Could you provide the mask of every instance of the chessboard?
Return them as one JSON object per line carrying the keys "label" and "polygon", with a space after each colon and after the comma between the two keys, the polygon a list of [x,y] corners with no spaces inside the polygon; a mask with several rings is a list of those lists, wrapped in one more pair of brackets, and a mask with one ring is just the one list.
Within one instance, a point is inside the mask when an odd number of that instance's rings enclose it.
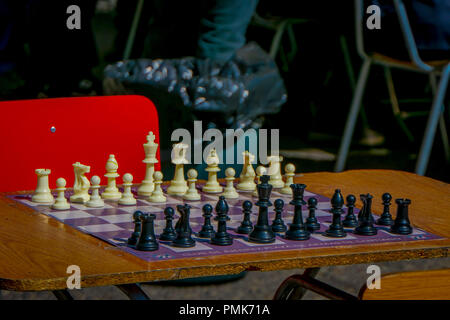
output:
{"label": "chessboard", "polygon": [[[316,248],[324,248],[359,245],[363,244],[378,245],[384,243],[419,241],[437,239],[442,238],[414,227],[412,234],[406,235],[393,234],[389,232],[389,227],[376,225],[378,233],[372,236],[366,236],[355,234],[353,228],[345,228],[348,236],[341,238],[326,237],[324,233],[332,221],[330,199],[324,196],[305,191],[303,196],[306,201],[311,197],[315,197],[318,202],[316,216],[320,224],[320,229],[311,234],[310,239],[302,241],[287,240],[282,233],[277,234],[275,242],[267,244],[248,242],[248,235],[239,234],[234,231],[243,220],[242,204],[246,199],[254,203],[258,200],[249,192],[239,191],[239,199],[227,199],[230,210],[228,214],[230,219],[227,223],[227,230],[233,238],[233,244],[228,246],[220,246],[211,244],[209,239],[198,236],[204,220],[202,216],[202,207],[208,203],[214,207],[219,199],[219,195],[202,192],[200,183],[197,187],[201,196],[200,201],[187,201],[178,196],[167,195],[167,203],[152,203],[137,195],[137,187],[133,187],[132,191],[137,200],[136,205],[129,206],[121,205],[116,201],[105,201],[105,206],[101,208],[90,208],[82,204],[70,203],[70,209],[62,211],[52,209],[50,205],[45,205],[31,201],[32,194],[9,195],[11,199],[53,218],[80,231],[105,241],[146,261],[152,261],[168,259],[199,258],[209,256],[281,251],[288,250],[304,250]],[[133,214],[136,210],[157,215],[154,224],[157,238],[165,228],[164,210],[168,205],[176,209],[176,205],[187,203],[191,206],[190,223],[193,232],[192,236],[196,242],[195,246],[190,248],[183,248],[172,246],[170,241],[159,240],[159,249],[155,251],[139,251],[127,245],[127,241],[134,229]],[[272,204],[277,199],[282,199],[285,204],[282,218],[288,227],[292,221],[294,208],[289,202],[292,196],[281,194],[275,188],[270,197]],[[258,215],[258,207],[253,205],[251,219],[255,226]],[[269,223],[274,219],[275,214],[273,206],[269,208]],[[303,212],[303,218],[308,216],[308,208],[304,205]],[[66,198],[71,195],[73,191],[66,191]],[[212,220],[215,229],[217,230],[217,222]],[[344,215],[347,211],[347,207],[343,206]],[[355,208],[355,215],[360,211]],[[164,191],[168,186],[163,186]],[[175,218],[179,217],[176,212]]]}

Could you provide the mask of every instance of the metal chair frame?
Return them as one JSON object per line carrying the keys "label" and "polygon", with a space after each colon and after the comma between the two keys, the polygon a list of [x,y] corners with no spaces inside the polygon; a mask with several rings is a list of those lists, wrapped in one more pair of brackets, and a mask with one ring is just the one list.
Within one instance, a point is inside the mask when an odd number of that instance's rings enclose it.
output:
{"label": "metal chair frame", "polygon": [[[360,108],[365,86],[369,75],[371,64],[377,64],[383,66],[387,83],[392,106],[397,119],[402,128],[406,129],[398,105],[398,101],[396,97],[392,79],[390,72],[390,68],[395,68],[429,74],[431,85],[434,92],[434,96],[419,154],[415,169],[415,172],[420,175],[424,175],[426,171],[438,123],[439,122],[441,133],[447,160],[450,158],[450,153],[445,125],[445,121],[443,117],[444,105],[444,100],[450,74],[450,62],[441,68],[434,67],[424,62],[421,58],[418,51],[407,16],[406,8],[401,0],[393,0],[400,24],[402,33],[411,63],[408,65],[392,61],[369,55],[364,51],[363,30],[363,0],[355,0],[356,20],[356,41],[358,54],[362,57],[363,63],[356,86],[335,166],[334,171],[339,172],[344,169],[356,122]],[[440,80],[438,85],[436,79],[440,74]],[[410,138],[409,131],[404,130]]]}

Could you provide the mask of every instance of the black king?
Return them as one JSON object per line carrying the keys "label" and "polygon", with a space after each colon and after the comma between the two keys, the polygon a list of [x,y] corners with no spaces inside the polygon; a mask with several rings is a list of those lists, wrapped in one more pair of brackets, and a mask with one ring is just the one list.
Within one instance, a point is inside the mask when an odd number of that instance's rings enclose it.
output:
{"label": "black king", "polygon": [[270,177],[267,175],[263,175],[260,179],[261,183],[257,185],[257,189],[259,200],[254,204],[259,207],[259,213],[257,223],[254,227],[253,231],[249,234],[249,241],[260,243],[270,243],[275,242],[275,234],[269,225],[268,216],[268,207],[272,206],[272,203],[270,201],[270,195],[272,190],[272,186],[268,182]]}

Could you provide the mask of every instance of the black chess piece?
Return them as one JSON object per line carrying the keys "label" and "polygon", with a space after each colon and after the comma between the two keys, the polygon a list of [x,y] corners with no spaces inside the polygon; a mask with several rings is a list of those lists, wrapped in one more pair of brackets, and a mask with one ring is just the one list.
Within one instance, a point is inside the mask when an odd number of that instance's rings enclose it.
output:
{"label": "black chess piece", "polygon": [[226,224],[229,207],[226,201],[224,196],[220,196],[217,204],[215,208],[218,218],[218,226],[217,231],[211,239],[211,244],[225,246],[233,244],[233,239],[227,231]]}
{"label": "black chess piece", "polygon": [[[185,224],[184,219],[184,217],[182,213],[185,209],[185,205],[177,205],[177,210],[180,214],[180,216],[176,224],[175,225],[175,229],[176,233],[179,233],[181,226]],[[192,234],[192,230],[190,226],[189,221],[187,224],[190,234]],[[190,205],[189,208],[190,210]]]}
{"label": "black chess piece", "polygon": [[392,197],[389,193],[384,193],[382,196],[382,203],[384,208],[381,217],[375,222],[379,225],[389,226],[393,225],[394,221],[390,213],[390,208]]}
{"label": "black chess piece", "polygon": [[291,184],[290,186],[293,191],[293,200],[289,203],[294,206],[294,213],[293,222],[291,223],[288,231],[286,231],[285,238],[291,240],[307,240],[311,237],[309,231],[307,231],[306,226],[303,222],[302,211],[302,205],[307,204],[303,199],[304,191],[307,185],[301,184]]}
{"label": "black chess piece", "polygon": [[160,240],[173,241],[176,237],[177,235],[172,225],[172,220],[173,222],[175,212],[173,208],[171,207],[166,207],[164,211],[166,223],[166,225],[163,231],[159,238]]}
{"label": "black chess piece", "polygon": [[411,226],[409,218],[408,207],[410,205],[411,201],[410,199],[396,199],[397,207],[397,214],[394,223],[391,227],[391,232],[397,234],[407,235],[412,233],[413,229]]}
{"label": "black chess piece", "polygon": [[356,234],[368,236],[376,235],[377,234],[377,230],[373,225],[373,218],[371,210],[373,196],[369,194],[365,194],[367,195],[360,195],[360,197],[364,204],[363,205],[363,209],[361,213],[360,211],[361,218],[358,227],[356,227],[354,231]]}
{"label": "black chess piece", "polygon": [[[219,200],[216,204],[216,208],[215,209],[217,213],[218,211],[218,206],[220,206],[224,205],[228,208],[226,208],[226,212],[230,211],[229,210],[229,208],[228,204],[225,200],[225,198],[223,198],[224,203],[222,202],[221,201],[219,196]],[[216,215],[214,218],[215,221],[218,221],[219,219],[219,215]],[[226,221],[230,221],[231,218],[227,215],[226,217]]]}
{"label": "black chess piece", "polygon": [[280,232],[284,232],[287,230],[287,226],[285,225],[283,220],[282,218],[282,214],[284,205],[284,201],[281,199],[276,199],[274,203],[276,216],[275,215],[275,219],[272,222],[272,231],[280,233]]}
{"label": "black chess piece", "polygon": [[240,226],[236,229],[236,232],[240,234],[249,234],[253,229],[253,225],[250,218],[251,214],[252,205],[251,201],[247,200],[245,200],[242,205],[244,218],[243,219]]}
{"label": "black chess piece", "polygon": [[342,208],[344,204],[344,200],[342,195],[340,189],[336,189],[333,196],[331,200],[331,205],[332,207],[331,212],[333,215],[332,219],[332,223],[329,227],[325,232],[325,235],[329,237],[337,237],[339,238],[344,237],[347,235],[344,229],[341,219],[341,215],[343,212]]}
{"label": "black chess piece", "polygon": [[134,229],[133,233],[132,233],[130,238],[128,238],[127,244],[131,246],[137,245],[136,244],[139,238],[141,232],[141,228],[142,224],[141,223],[140,216],[144,213],[140,211],[135,211],[133,215]]}
{"label": "black chess piece", "polygon": [[206,238],[210,238],[215,235],[214,234],[215,232],[213,227],[211,224],[211,220],[213,208],[210,204],[205,204],[202,208],[204,220],[204,223],[199,233],[199,237]]}
{"label": "black chess piece", "polygon": [[270,201],[270,195],[272,190],[272,186],[268,182],[271,177],[267,175],[263,175],[260,179],[261,183],[257,185],[257,189],[259,200],[255,203],[259,208],[258,219],[256,224],[253,229],[248,238],[250,242],[263,243],[270,243],[275,242],[275,234],[272,230],[269,224],[268,219],[268,207],[272,205]]}
{"label": "black chess piece", "polygon": [[158,250],[159,246],[154,231],[154,221],[156,218],[156,214],[142,214],[140,218],[142,225],[142,230],[139,238],[136,245],[136,249],[142,251],[153,251]]}
{"label": "black chess piece", "polygon": [[308,231],[313,232],[320,229],[320,225],[315,215],[315,210],[316,212],[318,202],[316,198],[311,196],[308,200],[308,206],[309,214],[306,220],[306,227]]}
{"label": "black chess piece", "polygon": [[347,205],[347,214],[343,222],[343,226],[352,228],[357,226],[358,224],[358,220],[355,215],[354,212],[355,205],[356,201],[356,197],[351,194],[346,197],[347,202],[346,207]]}
{"label": "black chess piece", "polygon": [[178,205],[176,209],[180,212],[181,216],[179,221],[181,221],[179,228],[177,231],[177,237],[173,240],[172,245],[178,247],[194,247],[196,242],[191,236],[192,232],[189,221],[190,213],[191,206],[187,204],[183,205]]}
{"label": "black chess piece", "polygon": [[[360,198],[363,203],[362,209],[359,211],[358,216],[358,225],[361,220],[364,212],[366,212],[366,207],[365,209],[366,203],[365,205],[365,200],[362,199],[368,195],[364,194],[360,194]],[[371,211],[370,213],[369,211],[369,219],[372,224],[376,223],[375,222],[374,218]]]}

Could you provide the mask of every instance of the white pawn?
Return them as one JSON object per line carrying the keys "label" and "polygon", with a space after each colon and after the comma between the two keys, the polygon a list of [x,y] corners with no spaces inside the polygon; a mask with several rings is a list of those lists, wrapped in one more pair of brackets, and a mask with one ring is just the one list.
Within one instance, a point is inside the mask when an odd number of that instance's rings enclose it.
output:
{"label": "white pawn", "polygon": [[288,163],[285,167],[285,183],[284,187],[280,190],[280,193],[288,195],[292,195],[292,190],[290,187],[290,185],[294,183],[295,169],[295,168],[294,164],[290,163]]}
{"label": "white pawn", "polygon": [[136,205],[137,202],[132,192],[131,193],[131,189],[133,178],[133,176],[129,173],[127,173],[123,175],[123,185],[124,191],[121,198],[118,203],[122,205]]}
{"label": "white pawn", "polygon": [[70,205],[65,196],[65,192],[66,188],[65,189],[66,184],[66,180],[63,178],[58,178],[56,182],[56,184],[57,188],[55,189],[57,192],[57,199],[56,197],[55,202],[52,206],[52,209],[59,210],[66,210],[70,209]]}
{"label": "white pawn", "polygon": [[281,173],[281,162],[283,161],[283,157],[281,156],[277,156],[273,155],[275,156],[270,156],[267,158],[270,164],[269,169],[268,167],[267,173],[270,177],[269,184],[270,184],[275,188],[283,188],[285,184],[284,184]]}
{"label": "white pawn", "polygon": [[196,201],[201,199],[201,197],[196,188],[196,184],[198,173],[195,169],[191,169],[187,171],[188,180],[187,178],[188,185],[188,189],[184,196],[183,195],[183,199],[192,201]]}
{"label": "white pawn", "polygon": [[52,170],[48,169],[36,169],[35,172],[38,178],[37,186],[32,196],[32,202],[41,203],[49,203],[49,204],[54,202],[54,198],[49,188],[49,184],[48,177]]}
{"label": "white pawn", "polygon": [[155,171],[153,175],[154,185],[154,190],[150,196],[149,195],[148,201],[156,203],[161,203],[166,202],[166,198],[161,187],[161,185],[163,182],[163,174],[159,171]]}
{"label": "white pawn", "polygon": [[92,192],[91,195],[90,200],[84,204],[88,207],[90,207],[97,208],[104,207],[104,202],[99,193],[100,183],[101,180],[99,176],[95,175],[91,177],[91,186],[90,188]]}
{"label": "white pawn", "polygon": [[215,148],[211,149],[209,154],[205,162],[207,163],[207,167],[204,171],[208,172],[208,179],[206,183],[203,187],[202,190],[203,192],[212,193],[220,193],[223,191],[223,187],[221,186],[217,180],[217,174],[220,170],[219,166],[218,165],[220,162],[219,158],[215,149],[213,149]]}
{"label": "white pawn", "polygon": [[235,170],[231,167],[230,167],[225,170],[225,175],[226,185],[222,194],[226,199],[232,199],[239,198],[239,195],[236,190],[234,186],[235,174]]}
{"label": "white pawn", "polygon": [[[258,166],[256,170],[257,180],[257,184],[260,184],[260,180],[261,176],[265,174],[267,170],[264,166]],[[258,197],[258,196],[257,187],[253,193],[253,196]]]}

